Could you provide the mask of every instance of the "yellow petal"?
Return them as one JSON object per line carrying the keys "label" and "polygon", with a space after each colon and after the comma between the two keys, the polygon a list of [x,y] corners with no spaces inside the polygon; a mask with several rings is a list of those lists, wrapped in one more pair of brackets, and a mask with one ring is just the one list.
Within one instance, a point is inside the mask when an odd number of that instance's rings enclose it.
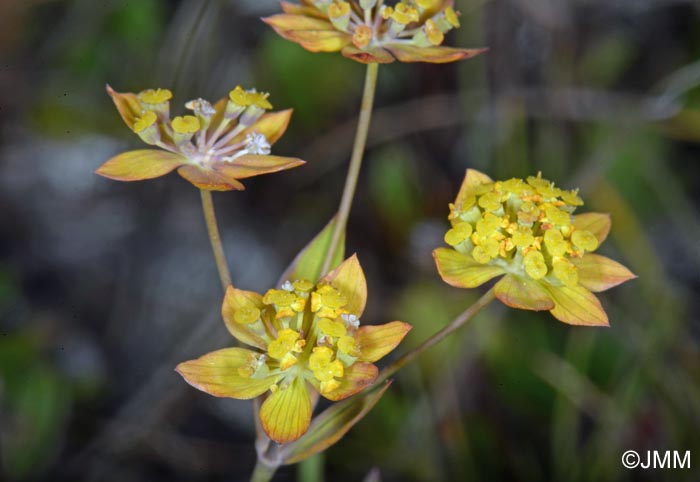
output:
{"label": "yellow petal", "polygon": [[233,178],[229,178],[210,169],[206,170],[192,165],[187,165],[179,168],[178,173],[185,179],[200,189],[215,191],[244,190],[245,188],[242,183]]}
{"label": "yellow petal", "polygon": [[292,442],[302,436],[307,430],[311,420],[312,406],[305,380],[295,377],[287,387],[281,387],[273,393],[263,402],[259,414],[263,429],[269,438],[280,444]]}
{"label": "yellow petal", "polygon": [[487,51],[489,48],[468,49],[464,49],[448,47],[421,47],[410,45],[391,44],[386,47],[400,62],[448,63],[471,58]]}
{"label": "yellow petal", "polygon": [[341,52],[343,56],[365,64],[372,63],[383,63],[381,64],[391,63],[395,61],[394,57],[386,50],[382,48],[374,48],[367,50],[361,50],[350,44],[344,47]]}
{"label": "yellow petal", "polygon": [[580,258],[571,258],[571,260],[578,270],[578,280],[581,285],[593,292],[601,292],[616,286],[637,277],[630,270],[621,264],[609,258],[594,254],[587,254]]}
{"label": "yellow petal", "polygon": [[275,30],[288,31],[306,31],[310,30],[319,31],[325,30],[332,31],[337,31],[328,19],[310,17],[305,15],[285,14],[278,14],[261,19]]}
{"label": "yellow petal", "polygon": [[364,310],[367,298],[367,288],[365,276],[357,257],[354,253],[351,257],[346,260],[337,268],[322,278],[340,291],[347,301],[344,308],[360,318]]}
{"label": "yellow petal", "polygon": [[[361,391],[373,382],[377,378],[378,370],[376,366],[372,364],[358,361],[345,370],[343,378],[341,378],[339,387],[334,390],[321,394],[326,398],[333,401],[338,401],[351,396]],[[319,382],[313,381],[317,384]]]}
{"label": "yellow petal", "polygon": [[265,350],[267,349],[267,341],[262,337],[263,333],[255,331],[252,327],[236,321],[236,312],[252,306],[259,309],[264,307],[261,295],[255,292],[242,290],[229,286],[226,292],[222,306],[222,315],[224,323],[231,334],[237,339],[243,343]]}
{"label": "yellow petal", "polygon": [[120,93],[112,89],[108,84],[106,87],[107,92],[110,96],[123,120],[132,131],[137,118],[141,116],[142,108],[137,95],[132,93]]}
{"label": "yellow petal", "polygon": [[503,277],[494,287],[496,297],[503,303],[512,308],[537,311],[550,310],[554,308],[554,303],[546,290],[536,281],[525,276],[521,277],[510,274]]}
{"label": "yellow petal", "polygon": [[372,363],[377,361],[382,358],[395,349],[412,328],[409,324],[399,321],[394,321],[381,325],[369,325],[361,326],[357,331],[355,335],[355,340],[360,349],[360,353],[359,360]]}
{"label": "yellow petal", "polygon": [[351,38],[349,34],[336,30],[332,23],[326,19],[312,17],[303,15],[285,14],[280,14],[264,18],[263,21],[272,27],[279,35],[288,40],[298,43],[307,50],[314,52],[334,52],[338,51],[351,42]]}
{"label": "yellow petal", "polygon": [[165,175],[186,163],[187,159],[180,155],[165,151],[145,149],[125,152],[114,157],[108,161],[95,171],[97,174],[111,179],[123,181],[135,181],[156,178]]}
{"label": "yellow petal", "polygon": [[260,356],[255,352],[241,348],[226,348],[209,353],[197,359],[184,362],[177,366],[176,371],[193,387],[217,397],[227,397],[241,399],[249,399],[259,396],[269,389],[276,381],[275,376],[262,379],[256,379],[240,376],[239,369],[249,366],[252,357]]}
{"label": "yellow petal", "polygon": [[583,230],[591,232],[598,240],[598,245],[602,244],[607,237],[611,228],[611,222],[610,215],[606,213],[584,213],[574,215],[573,225],[578,230]]}
{"label": "yellow petal", "polygon": [[609,326],[608,318],[600,302],[597,297],[583,286],[579,286],[572,288],[564,286],[560,287],[554,287],[548,284],[546,287],[556,306],[549,312],[557,319],[565,323],[573,325],[594,326]]}
{"label": "yellow petal", "polygon": [[290,169],[305,164],[305,161],[295,158],[265,155],[247,155],[236,158],[233,162],[228,163],[223,163],[216,167],[216,171],[228,180],[233,179],[243,179]]}
{"label": "yellow petal", "polygon": [[455,201],[455,205],[459,206],[463,203],[465,199],[471,196],[476,187],[483,184],[487,184],[494,181],[487,175],[474,169],[467,169],[465,176]]}
{"label": "yellow petal", "polygon": [[310,52],[336,52],[341,50],[351,42],[351,38],[348,34],[338,31],[314,30],[300,30],[298,31],[292,31],[278,32],[283,38],[297,43]]}
{"label": "yellow petal", "polygon": [[495,266],[483,265],[477,262],[468,255],[446,248],[438,248],[433,251],[433,255],[440,275],[444,281],[452,286],[462,288],[475,288],[497,276],[501,275],[505,272],[502,268]]}
{"label": "yellow petal", "polygon": [[320,11],[314,6],[310,6],[298,5],[285,1],[280,2],[280,6],[283,11],[288,14],[301,15],[323,19],[328,19],[327,15]]}

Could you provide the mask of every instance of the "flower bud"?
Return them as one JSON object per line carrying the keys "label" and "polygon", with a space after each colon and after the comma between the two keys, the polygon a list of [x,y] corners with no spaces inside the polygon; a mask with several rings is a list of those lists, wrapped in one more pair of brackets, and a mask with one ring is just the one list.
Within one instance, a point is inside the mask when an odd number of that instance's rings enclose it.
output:
{"label": "flower bud", "polygon": [[192,110],[197,118],[199,119],[202,129],[207,129],[210,123],[211,119],[216,113],[216,111],[210,103],[202,98],[198,98],[190,101],[185,104],[185,108]]}

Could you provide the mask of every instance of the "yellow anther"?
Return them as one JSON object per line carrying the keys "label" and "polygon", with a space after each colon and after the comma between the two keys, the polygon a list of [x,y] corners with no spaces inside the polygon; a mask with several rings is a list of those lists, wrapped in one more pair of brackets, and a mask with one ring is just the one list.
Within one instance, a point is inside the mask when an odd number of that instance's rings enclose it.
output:
{"label": "yellow anther", "polygon": [[253,90],[246,91],[240,86],[238,86],[229,92],[229,98],[231,102],[241,107],[255,106],[265,110],[272,109],[272,105],[268,100],[269,94],[265,93],[257,92]]}
{"label": "yellow anther", "polygon": [[139,133],[152,126],[157,122],[157,116],[155,112],[149,111],[144,111],[141,116],[136,119],[133,126],[133,130],[135,133]]}
{"label": "yellow anther", "polygon": [[533,279],[538,280],[546,276],[548,269],[543,255],[538,251],[532,250],[526,254],[523,261],[526,273]]}
{"label": "yellow anther", "polygon": [[287,328],[279,330],[277,338],[269,343],[267,348],[267,352],[269,356],[282,362],[288,367],[296,363],[296,358],[293,354],[293,352],[299,353],[302,351],[306,341],[300,338],[300,333],[294,330]]}
{"label": "yellow anther", "polygon": [[515,246],[520,247],[527,247],[532,245],[535,239],[530,228],[526,227],[522,227],[512,233],[512,241]]}
{"label": "yellow anther", "polygon": [[283,307],[287,307],[290,306],[296,301],[297,297],[295,294],[285,290],[269,289],[263,297],[263,301],[265,304],[272,305],[272,304]]}
{"label": "yellow anther", "polygon": [[381,14],[384,20],[388,20],[393,14],[394,10],[392,7],[388,6],[384,6],[381,11]]}
{"label": "yellow anther", "polygon": [[562,258],[554,258],[552,263],[553,267],[553,272],[556,278],[560,280],[565,285],[569,287],[575,287],[578,283],[578,272],[576,266],[571,263],[568,259]]}
{"label": "yellow anther", "polygon": [[447,231],[444,237],[446,243],[451,246],[456,246],[464,241],[468,240],[471,235],[473,231],[471,224],[464,222],[458,224],[453,228]]}
{"label": "yellow anther", "polygon": [[498,217],[491,213],[487,213],[476,223],[476,232],[481,236],[489,236],[495,233],[501,226],[502,222],[502,218]]}
{"label": "yellow anther", "polygon": [[337,359],[333,360],[333,350],[324,346],[314,348],[309,359],[309,368],[313,373],[315,378],[321,382],[321,392],[327,392],[336,389],[341,384],[334,379],[344,377],[344,365]]}
{"label": "yellow anther", "polygon": [[478,203],[480,207],[488,211],[496,211],[502,207],[501,200],[501,195],[495,191],[491,191],[482,195],[479,199]]}
{"label": "yellow anther", "polygon": [[571,240],[576,247],[582,250],[589,252],[594,251],[599,246],[598,239],[591,232],[584,230],[578,230],[573,232],[571,236]]}
{"label": "yellow anther", "polygon": [[342,336],[338,341],[338,349],[343,353],[350,356],[355,357],[359,356],[360,352],[359,347],[355,339],[351,336]]}
{"label": "yellow anther", "polygon": [[425,22],[424,29],[426,36],[428,40],[432,45],[437,46],[441,44],[444,40],[444,35],[442,31],[438,27],[435,21],[430,19]]}
{"label": "yellow anther", "polygon": [[500,244],[497,238],[491,237],[482,240],[480,244],[483,248],[487,255],[491,258],[496,258],[499,254],[500,248]]}
{"label": "yellow anther", "polygon": [[328,10],[328,14],[331,19],[338,19],[343,18],[349,16],[351,11],[351,7],[349,3],[344,1],[336,1],[329,6]]}
{"label": "yellow anther", "polygon": [[396,5],[391,17],[394,21],[402,25],[406,25],[412,22],[416,22],[420,19],[417,9],[414,8],[403,2],[401,2]]}
{"label": "yellow anther", "polygon": [[328,319],[330,318],[321,318],[318,323],[318,327],[322,334],[332,337],[336,338],[345,336],[347,332],[345,324],[339,321]]}
{"label": "yellow anther", "polygon": [[568,226],[571,222],[571,218],[569,213],[561,210],[554,206],[550,205],[545,205],[545,213],[548,220],[552,223],[561,226]]}
{"label": "yellow anther", "polygon": [[455,11],[452,7],[447,7],[444,11],[445,18],[450,25],[455,28],[460,28],[459,13]]}
{"label": "yellow anther", "polygon": [[562,200],[567,204],[571,206],[581,206],[584,204],[582,199],[578,195],[578,190],[573,190],[571,191],[563,191],[561,195]]}
{"label": "yellow anther", "polygon": [[147,104],[160,104],[169,101],[172,97],[172,92],[167,89],[159,89],[150,89],[142,91],[139,95],[139,99],[143,102]]}
{"label": "yellow anther", "polygon": [[298,291],[303,292],[308,292],[312,290],[314,286],[315,285],[311,282],[307,280],[297,280],[293,282],[293,288]]}
{"label": "yellow anther", "polygon": [[235,322],[242,324],[250,324],[254,323],[260,319],[261,312],[257,307],[253,306],[247,306],[235,311],[233,317]]}
{"label": "yellow anther", "polygon": [[568,247],[563,235],[558,229],[553,228],[548,230],[544,234],[544,242],[547,249],[550,254],[554,257],[563,256],[567,251]]}
{"label": "yellow anther", "polygon": [[185,135],[189,134],[193,134],[199,131],[201,127],[200,121],[197,117],[189,115],[184,116],[178,116],[173,119],[171,124],[173,129],[176,133]]}
{"label": "yellow anther", "polygon": [[373,31],[371,27],[363,24],[358,26],[353,34],[352,41],[355,47],[359,49],[363,49],[367,47],[372,39],[373,35]]}

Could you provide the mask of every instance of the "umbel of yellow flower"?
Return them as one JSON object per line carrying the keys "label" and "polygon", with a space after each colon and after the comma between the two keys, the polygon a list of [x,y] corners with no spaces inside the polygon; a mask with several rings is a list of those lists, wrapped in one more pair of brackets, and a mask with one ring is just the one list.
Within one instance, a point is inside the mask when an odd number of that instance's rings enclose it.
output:
{"label": "umbel of yellow flower", "polygon": [[444,63],[470,58],[488,49],[465,49],[445,47],[441,45],[447,32],[460,26],[459,15],[453,8],[453,0],[402,0],[392,6],[385,5],[383,0],[301,0],[300,5],[281,1],[282,14],[274,15],[263,19],[283,38],[292,41],[313,52],[341,52],[344,56],[363,63],[389,63],[394,61]]}
{"label": "umbel of yellow flower", "polygon": [[224,300],[222,312],[225,323],[231,334],[241,342],[254,348],[226,348],[205,355],[197,359],[179,364],[177,370],[189,384],[214,396],[248,399],[270,392],[261,407],[259,415],[264,430],[271,439],[279,443],[291,442],[305,433],[311,421],[312,409],[311,388],[333,402],[355,394],[374,382],[379,371],[373,363],[385,356],[397,346],[412,327],[399,321],[373,326],[360,325],[360,318],[364,310],[367,294],[365,277],[357,258],[353,255],[316,284],[306,280],[287,281],[278,289],[271,289],[264,295],[229,287]]}
{"label": "umbel of yellow flower", "polygon": [[293,168],[305,162],[300,159],[270,155],[271,147],[285,132],[291,116],[292,110],[267,113],[272,107],[266,94],[237,87],[225,98],[213,105],[201,98],[187,102],[185,106],[192,114],[171,118],[169,104],[173,94],[168,89],[149,89],[138,94],[117,92],[107,85],[107,91],[127,126],[145,142],[158,148],[131,151],[117,155],[101,166],[95,173],[108,178],[124,181],[134,181],[160,177],[176,169],[181,176],[201,189],[223,191],[244,189],[241,179]]}
{"label": "umbel of yellow flower", "polygon": [[560,321],[573,325],[608,326],[608,317],[594,293],[609,289],[635,277],[626,267],[608,258],[593,253],[606,238],[610,229],[610,215],[595,213],[573,214],[583,203],[576,191],[562,190],[540,176],[494,182],[486,175],[474,170],[468,170],[456,200],[450,207],[449,219],[453,227],[445,234],[445,242],[452,248],[438,248],[433,253],[440,276],[450,285],[463,288],[474,288],[496,277],[504,275],[494,286],[495,296],[509,307],[536,311],[547,310]]}

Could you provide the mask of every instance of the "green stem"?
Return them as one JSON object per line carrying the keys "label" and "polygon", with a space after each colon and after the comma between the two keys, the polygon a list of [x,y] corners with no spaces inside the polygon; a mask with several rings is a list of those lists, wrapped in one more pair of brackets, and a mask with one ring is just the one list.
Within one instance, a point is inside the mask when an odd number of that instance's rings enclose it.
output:
{"label": "green stem", "polygon": [[366,144],[373,108],[379,64],[370,62],[367,67],[359,120],[347,176],[330,244],[323,265],[321,274],[327,273],[340,240],[342,232],[345,230],[356,188]]}
{"label": "green stem", "polygon": [[432,347],[457,330],[478,313],[495,298],[494,290],[490,289],[473,304],[467,309],[459,315],[447,325],[414,349],[383,369],[380,373],[373,385],[377,386],[382,383],[397,372],[403,367],[409,363],[422,353]]}
{"label": "green stem", "polygon": [[255,468],[252,475],[251,474],[250,482],[269,482],[273,477],[278,467],[276,466],[269,465],[258,458],[256,464]]}
{"label": "green stem", "polygon": [[211,192],[206,190],[200,190],[203,210],[209,236],[217,267],[222,287],[224,291],[231,285],[231,278],[224,250],[222,245],[213,204]]}

